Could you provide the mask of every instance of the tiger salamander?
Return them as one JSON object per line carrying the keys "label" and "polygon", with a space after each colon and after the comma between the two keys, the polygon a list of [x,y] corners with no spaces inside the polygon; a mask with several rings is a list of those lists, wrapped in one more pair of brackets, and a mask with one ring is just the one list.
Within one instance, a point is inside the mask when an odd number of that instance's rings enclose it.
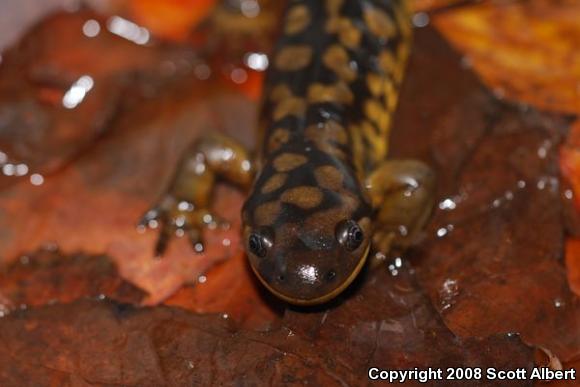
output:
{"label": "tiger salamander", "polygon": [[157,252],[161,253],[170,235],[180,229],[188,233],[194,243],[199,242],[201,230],[214,218],[209,210],[211,194],[216,178],[222,178],[250,191],[242,210],[243,239],[251,267],[259,279],[268,290],[285,301],[300,305],[320,304],[334,298],[354,280],[367,260],[370,250],[386,254],[394,247],[408,246],[416,237],[431,212],[435,176],[429,167],[417,160],[386,160],[390,127],[410,47],[411,27],[404,0],[294,0],[289,2],[284,18],[281,37],[274,50],[266,79],[257,149],[253,156],[237,142],[221,134],[210,133],[195,142],[183,158],[178,171],[165,197],[144,218],[145,223],[153,219],[161,220],[162,226]]}

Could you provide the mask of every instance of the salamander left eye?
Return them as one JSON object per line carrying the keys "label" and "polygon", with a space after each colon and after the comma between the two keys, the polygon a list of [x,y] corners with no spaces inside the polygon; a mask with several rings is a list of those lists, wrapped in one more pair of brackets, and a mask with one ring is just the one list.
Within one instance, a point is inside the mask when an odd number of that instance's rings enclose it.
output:
{"label": "salamander left eye", "polygon": [[364,235],[362,230],[360,226],[353,220],[346,220],[339,223],[336,228],[336,237],[339,243],[345,247],[349,251],[353,251],[357,249],[362,243],[364,239]]}
{"label": "salamander left eye", "polygon": [[[267,255],[269,248],[271,248],[273,244],[272,238],[267,235],[260,234],[253,232],[255,233],[250,234],[248,238],[247,246],[249,251],[253,254],[261,258],[265,257]],[[269,234],[266,231],[265,234]]]}

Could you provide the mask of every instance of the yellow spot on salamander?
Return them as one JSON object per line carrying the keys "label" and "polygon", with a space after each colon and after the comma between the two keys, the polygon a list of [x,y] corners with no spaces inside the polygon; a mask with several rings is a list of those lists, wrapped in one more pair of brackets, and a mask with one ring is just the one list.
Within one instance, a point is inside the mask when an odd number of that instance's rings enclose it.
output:
{"label": "yellow spot on salamander", "polygon": [[325,0],[325,6],[327,13],[331,16],[335,16],[339,14],[341,6],[342,8],[344,1],[345,0]]}
{"label": "yellow spot on salamander", "polygon": [[284,144],[288,142],[290,137],[290,134],[288,130],[283,128],[276,128],[269,137],[268,142],[268,151],[273,152],[280,148]]}
{"label": "yellow spot on salamander", "polygon": [[347,144],[348,140],[348,135],[345,129],[342,125],[337,122],[333,120],[329,120],[322,124],[316,125],[312,125],[306,128],[305,133],[305,138],[313,142],[324,141],[334,141],[341,145]]}
{"label": "yellow spot on salamander", "polygon": [[275,169],[279,172],[286,172],[294,169],[306,163],[308,160],[304,155],[292,153],[283,153],[275,158],[273,161],[273,165]]}
{"label": "yellow spot on salamander", "polygon": [[305,68],[311,63],[313,52],[312,48],[310,46],[301,44],[302,45],[291,45],[283,47],[275,56],[274,64],[276,69],[282,71],[297,71]]}
{"label": "yellow spot on salamander", "polygon": [[288,11],[286,21],[284,32],[289,35],[297,34],[302,31],[307,27],[311,20],[310,12],[307,6],[303,5],[298,5],[293,7]]}
{"label": "yellow spot on salamander", "polygon": [[328,48],[323,55],[322,58],[324,65],[336,73],[338,77],[345,81],[350,82],[354,81],[357,76],[357,72],[355,68],[351,67],[350,63],[350,59],[348,53],[342,46],[335,44]]}
{"label": "yellow spot on salamander", "polygon": [[385,91],[384,88],[384,80],[386,76],[373,73],[369,73],[367,76],[367,85],[373,97],[377,98],[383,96]]}
{"label": "yellow spot on salamander", "polygon": [[292,96],[292,93],[290,89],[287,84],[281,83],[272,88],[272,89],[269,94],[270,94],[270,99],[274,102],[278,102],[282,100]]}
{"label": "yellow spot on salamander", "polygon": [[323,103],[327,102],[343,104],[350,104],[354,101],[354,96],[348,85],[343,82],[339,82],[333,85],[325,85],[318,83],[309,86],[307,94],[308,102],[311,103]]}
{"label": "yellow spot on salamander", "polygon": [[366,116],[377,125],[381,133],[386,133],[390,125],[390,115],[385,109],[383,105],[378,100],[370,99],[365,102],[364,107],[364,111]]}
{"label": "yellow spot on salamander", "polygon": [[255,210],[254,214],[254,218],[257,225],[261,226],[272,225],[275,221],[279,214],[281,209],[281,205],[280,201],[276,200],[259,205]]}
{"label": "yellow spot on salamander", "polygon": [[359,47],[361,40],[362,36],[362,32],[354,25],[350,19],[346,18],[340,18],[330,18],[327,22],[325,28],[327,32],[333,34],[337,34],[341,43],[345,46],[352,49]]}
{"label": "yellow spot on salamander", "polygon": [[321,204],[323,199],[323,195],[320,189],[316,187],[301,186],[301,187],[290,188],[284,192],[281,196],[281,200],[286,203],[294,205],[304,209],[309,209],[317,207]]}
{"label": "yellow spot on salamander", "polygon": [[282,187],[285,183],[287,179],[287,174],[281,173],[277,173],[270,177],[262,187],[261,190],[262,193],[265,194],[272,192]]}
{"label": "yellow spot on salamander", "polygon": [[300,116],[304,115],[306,108],[306,103],[303,98],[294,97],[290,97],[279,102],[274,109],[273,113],[273,117],[275,121],[279,120],[289,115]]}
{"label": "yellow spot on salamander", "polygon": [[372,6],[368,6],[364,8],[363,14],[364,20],[369,29],[371,33],[378,37],[382,39],[388,39],[393,37],[397,32],[396,24],[392,18],[386,13],[382,10],[378,8]]}
{"label": "yellow spot on salamander", "polygon": [[335,191],[341,189],[343,184],[343,176],[341,172],[335,167],[330,165],[327,165],[316,168],[314,172],[316,180],[320,187]]}

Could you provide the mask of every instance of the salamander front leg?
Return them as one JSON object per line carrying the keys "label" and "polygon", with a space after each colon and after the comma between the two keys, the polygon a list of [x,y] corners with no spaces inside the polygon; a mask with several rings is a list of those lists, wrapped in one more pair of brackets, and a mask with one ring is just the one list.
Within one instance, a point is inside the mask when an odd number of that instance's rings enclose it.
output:
{"label": "salamander front leg", "polygon": [[179,164],[175,175],[168,189],[156,205],[143,216],[140,223],[141,227],[160,228],[160,233],[155,249],[155,256],[161,256],[165,250],[171,237],[175,235],[187,235],[197,252],[203,249],[201,230],[208,227],[212,228],[224,222],[210,212],[211,197],[216,180],[220,178],[244,188],[248,188],[253,180],[253,168],[248,152],[238,143],[232,139],[222,134],[211,134],[202,137],[193,143],[184,154]]}
{"label": "salamander front leg", "polygon": [[373,245],[376,251],[386,255],[393,249],[404,249],[408,247],[415,241],[431,214],[434,199],[435,181],[435,175],[431,168],[421,162],[414,160],[388,160],[379,165],[376,170],[371,173],[366,182],[366,186],[370,195],[373,206],[377,211],[375,232],[373,236]]}

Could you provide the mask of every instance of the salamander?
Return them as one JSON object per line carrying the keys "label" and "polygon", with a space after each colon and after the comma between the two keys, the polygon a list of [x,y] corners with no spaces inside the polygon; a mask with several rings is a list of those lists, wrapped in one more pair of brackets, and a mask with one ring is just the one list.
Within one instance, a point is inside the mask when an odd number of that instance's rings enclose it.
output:
{"label": "salamander", "polygon": [[368,260],[372,248],[373,257],[385,257],[393,248],[405,248],[414,241],[429,217],[433,203],[434,173],[426,164],[413,160],[387,160],[387,151],[391,123],[410,48],[412,31],[405,2],[397,0],[290,0],[284,15],[281,35],[273,52],[266,78],[256,151],[252,154],[232,139],[217,133],[209,133],[195,142],[184,156],[168,192],[156,207],[143,217],[144,225],[155,219],[163,223],[156,253],[162,252],[170,235],[181,228],[195,244],[200,241],[201,230],[216,219],[209,210],[211,193],[217,178],[222,178],[250,191],[242,212],[243,238],[249,262],[258,279],[271,293],[292,304],[303,305],[321,304],[334,298],[352,283]]}

